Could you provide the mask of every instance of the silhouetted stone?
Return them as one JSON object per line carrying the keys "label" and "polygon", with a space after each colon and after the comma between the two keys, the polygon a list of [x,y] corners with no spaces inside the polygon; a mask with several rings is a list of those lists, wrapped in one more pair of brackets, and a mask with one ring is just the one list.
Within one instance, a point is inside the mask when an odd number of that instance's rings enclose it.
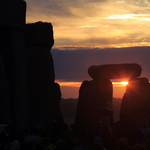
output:
{"label": "silhouetted stone", "polygon": [[62,95],[61,92],[60,87],[58,83],[54,83],[54,90],[53,105],[53,119],[58,120],[61,118],[62,118],[63,121],[63,117],[61,112],[60,109],[61,95]]}
{"label": "silhouetted stone", "polygon": [[[54,68],[52,54],[51,56],[50,50],[53,45],[54,41],[53,38],[53,34],[52,25],[49,23],[45,23],[40,22],[32,24],[27,24],[26,27],[25,37],[27,49],[27,74],[28,92],[29,122],[30,124],[37,123],[41,122],[48,123],[51,121],[53,113],[53,104],[54,90],[54,86],[53,88],[55,77],[54,72]],[[60,94],[59,92],[58,90],[58,94]]]}
{"label": "silhouetted stone", "polygon": [[0,124],[12,124],[12,119],[10,115],[10,94],[8,81],[7,81],[5,73],[4,66],[1,54],[0,52]]}
{"label": "silhouetted stone", "polygon": [[110,80],[108,79],[102,79],[100,80],[84,81],[81,86],[79,92],[79,98],[77,108],[75,121],[75,125],[78,131],[86,127],[89,131],[91,131],[93,127],[93,125],[97,123],[103,116],[102,111],[101,111],[107,102],[110,102],[108,103],[112,104],[112,84]]}
{"label": "silhouetted stone", "polygon": [[120,120],[130,120],[139,121],[143,118],[145,118],[150,119],[150,112],[149,114],[150,106],[150,86],[149,82],[147,78],[133,78],[135,79],[130,79],[127,86],[126,87],[126,93],[125,93],[123,98],[122,101],[120,115]]}
{"label": "silhouetted stone", "polygon": [[[19,131],[24,130],[27,126],[27,96],[26,75],[26,58],[25,45],[23,36],[22,31],[24,27],[25,23],[26,9],[26,5],[25,1],[15,1],[8,0],[4,1],[0,1],[0,44],[1,46],[0,51],[2,58],[3,64],[1,64],[2,66],[2,72],[5,77],[3,77],[4,80],[1,86],[5,87],[1,88],[3,93],[0,95],[6,94],[5,98],[3,98],[0,105],[3,108],[0,108],[2,110],[7,109],[0,115],[5,115],[5,116],[9,121],[7,122],[12,123],[12,119],[14,123],[14,124]],[[3,100],[5,99],[6,101],[4,104]],[[5,104],[8,104],[6,109]],[[10,118],[10,114],[11,116],[11,120]],[[9,111],[10,108],[10,113]]]}
{"label": "silhouetted stone", "polygon": [[102,78],[113,79],[128,78],[139,77],[141,74],[141,70],[142,70],[140,66],[141,65],[136,64],[132,63],[134,64],[116,64],[100,65],[94,65],[90,67],[89,66],[88,73],[94,80],[97,80]]}
{"label": "silhouetted stone", "polygon": [[34,123],[44,122],[46,123],[50,122],[52,111],[53,92],[54,76],[54,71],[53,60],[49,49],[44,48],[40,47],[28,47],[27,50],[27,74],[28,94],[28,100],[29,106],[28,104],[29,110],[29,123],[33,124]]}
{"label": "silhouetted stone", "polygon": [[37,23],[27,24],[26,23],[25,33],[25,37],[26,45],[27,47],[31,47],[33,46],[47,48],[49,50],[50,50],[54,43],[53,35],[53,31],[51,23],[35,22]]}
{"label": "silhouetted stone", "polygon": [[19,29],[23,29],[25,24],[26,12],[26,2],[22,0],[1,0],[0,3],[0,25],[6,25],[6,26],[15,28]]}

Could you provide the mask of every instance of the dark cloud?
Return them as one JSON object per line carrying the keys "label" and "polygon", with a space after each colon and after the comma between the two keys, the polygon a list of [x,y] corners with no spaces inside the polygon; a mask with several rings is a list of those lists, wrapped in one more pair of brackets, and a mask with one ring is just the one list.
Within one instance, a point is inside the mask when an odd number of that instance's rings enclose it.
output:
{"label": "dark cloud", "polygon": [[87,72],[88,68],[92,65],[110,64],[119,63],[137,63],[141,65],[142,69],[142,77],[146,77],[150,79],[150,47],[134,47],[132,48],[117,48],[101,49],[95,48],[97,49],[86,49],[68,50],[64,50],[52,49],[51,51],[53,56],[55,69],[55,75],[57,80],[72,81],[76,81],[91,80]]}

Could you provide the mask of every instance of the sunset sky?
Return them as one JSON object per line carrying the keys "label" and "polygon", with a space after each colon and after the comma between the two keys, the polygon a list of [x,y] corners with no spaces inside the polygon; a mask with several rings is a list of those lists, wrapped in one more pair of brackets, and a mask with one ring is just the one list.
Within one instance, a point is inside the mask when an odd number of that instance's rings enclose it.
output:
{"label": "sunset sky", "polygon": [[[56,80],[60,82],[74,82],[78,83],[72,83],[72,85],[61,86],[62,90],[63,97],[68,97],[65,95],[76,97],[78,96],[77,93],[79,86],[78,82],[80,83],[85,79],[91,79],[87,77],[87,70],[90,65],[98,64],[121,63],[140,63],[143,69],[142,75],[149,78],[150,76],[148,71],[150,62],[149,59],[150,58],[149,47],[145,48],[141,48],[144,46],[150,46],[150,0],[83,0],[26,0],[27,4],[27,15],[26,22],[31,23],[39,21],[47,22],[51,22],[53,26],[55,43],[53,49],[51,50],[54,57],[55,70]],[[70,57],[65,58],[65,57],[60,60],[57,57],[61,58],[62,54],[62,50],[67,52]],[[97,51],[97,53],[91,57],[90,53],[87,54],[86,53],[87,49],[90,51]],[[118,49],[124,47],[142,47],[137,50],[131,48],[125,49]],[[121,90],[120,85],[115,85],[114,92]],[[75,70],[78,77],[81,73],[82,78],[74,78]],[[71,57],[68,51],[76,51],[74,57],[74,53]],[[62,69],[61,63],[65,61],[66,58],[69,61],[63,64],[65,64]],[[63,77],[63,70],[68,78]],[[113,94],[117,97],[120,97],[120,95]],[[69,63],[72,69],[69,69],[69,65],[67,63]],[[100,58],[95,58],[98,54]],[[82,68],[79,67],[82,62]],[[74,90],[76,94],[72,95]],[[82,61],[87,58],[84,63]],[[84,55],[89,55],[89,57]],[[109,58],[107,57],[109,54]],[[72,74],[70,73],[72,70]],[[61,70],[62,72],[58,71]]]}

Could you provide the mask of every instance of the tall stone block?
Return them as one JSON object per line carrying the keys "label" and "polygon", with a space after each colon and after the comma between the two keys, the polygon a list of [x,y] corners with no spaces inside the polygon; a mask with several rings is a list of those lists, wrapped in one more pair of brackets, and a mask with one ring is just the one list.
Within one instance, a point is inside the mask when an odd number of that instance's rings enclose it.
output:
{"label": "tall stone block", "polygon": [[[10,113],[10,93],[8,81],[7,81],[5,72],[4,65],[1,54],[0,52],[0,124],[11,124],[13,123],[12,120]],[[0,50],[1,52],[2,48],[2,46]],[[0,31],[0,35],[2,35],[1,33]]]}
{"label": "tall stone block", "polygon": [[88,127],[90,130],[93,123],[94,118],[98,113],[101,117],[101,108],[107,103],[113,104],[112,103],[112,84],[110,80],[108,79],[100,79],[102,80],[98,80],[84,81],[83,82],[80,88],[79,92],[79,96],[76,115],[75,121],[75,125],[78,129],[79,131],[81,128]]}
{"label": "tall stone block", "polygon": [[32,124],[41,122],[48,123],[50,122],[52,118],[53,108],[54,86],[53,88],[55,78],[54,71],[53,59],[50,50],[54,43],[52,25],[49,23],[36,22],[38,23],[28,24],[27,23],[26,28],[24,36],[25,36],[27,55],[27,74],[28,92],[28,96],[29,120],[29,124]]}
{"label": "tall stone block", "polygon": [[[26,128],[27,128],[27,94],[26,73],[26,55],[24,39],[22,34],[25,24],[26,9],[26,5],[25,1],[18,0],[14,1],[9,0],[3,1],[5,0],[1,0],[0,3],[0,35],[0,42],[1,46],[0,51],[2,58],[3,65],[5,76],[6,81],[4,82],[6,88],[4,92],[9,94],[4,98],[7,98],[8,102],[6,103],[10,104],[6,110],[10,108],[10,113],[8,116],[10,115],[13,121],[13,123],[18,129],[20,131]],[[3,103],[1,103],[1,107],[3,107]]]}
{"label": "tall stone block", "polygon": [[25,129],[28,127],[28,117],[27,112],[28,106],[27,108],[28,101],[27,88],[26,71],[26,52],[24,39],[23,35],[20,31],[14,30],[12,32],[12,44],[14,48],[14,58],[15,76],[15,80],[14,85],[15,83],[14,90],[14,101],[15,117],[16,127],[17,125],[20,130],[20,128]]}
{"label": "tall stone block", "polygon": [[132,78],[134,79],[130,79],[127,86],[126,87],[126,93],[125,93],[123,98],[122,101],[120,115],[120,120],[126,119],[134,121],[138,121],[138,122],[143,118],[145,118],[150,119],[150,115],[149,111],[150,107],[150,86],[149,82],[147,78]]}
{"label": "tall stone block", "polygon": [[63,120],[63,117],[61,112],[60,109],[61,96],[62,94],[61,95],[60,85],[57,83],[54,83],[53,85],[54,91],[53,95],[54,93],[53,98],[53,105],[52,103],[53,107],[53,119],[57,120],[61,120],[59,119]]}

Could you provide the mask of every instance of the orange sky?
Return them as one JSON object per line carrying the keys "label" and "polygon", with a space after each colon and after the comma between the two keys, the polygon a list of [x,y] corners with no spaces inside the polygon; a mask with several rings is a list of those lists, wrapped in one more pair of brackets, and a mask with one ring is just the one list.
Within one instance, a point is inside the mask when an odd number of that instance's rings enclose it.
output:
{"label": "orange sky", "polygon": [[27,4],[27,17],[26,22],[28,23],[37,22],[35,21],[51,22],[53,26],[55,42],[54,47],[97,47],[101,48],[110,47],[121,47],[144,46],[150,46],[150,8],[150,2],[147,0],[85,0],[70,0],[72,1],[65,0],[61,1],[57,0],[26,0]]}
{"label": "orange sky", "polygon": [[[82,83],[83,82],[63,82],[56,80],[57,83],[59,83],[61,90],[62,94],[62,98],[78,98],[79,94],[79,89]],[[113,84],[113,97],[118,98],[122,98],[124,93],[125,93],[127,81],[121,81],[119,82],[112,82]]]}

